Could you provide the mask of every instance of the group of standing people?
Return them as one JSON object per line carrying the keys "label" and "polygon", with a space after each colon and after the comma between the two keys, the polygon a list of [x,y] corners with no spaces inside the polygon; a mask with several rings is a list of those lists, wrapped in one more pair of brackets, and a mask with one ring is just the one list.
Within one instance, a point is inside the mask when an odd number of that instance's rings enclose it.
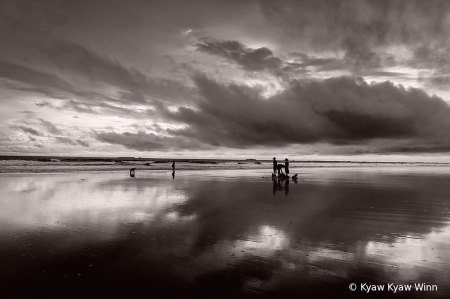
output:
{"label": "group of standing people", "polygon": [[[278,163],[275,157],[273,159],[273,172],[274,176],[276,173],[279,175],[283,173],[282,171],[283,167],[285,170],[285,174],[288,175],[289,175],[289,161],[287,158],[283,161],[285,161],[284,165],[282,164],[278,164]],[[175,161],[173,161],[172,166],[172,176],[174,179],[175,175]],[[136,168],[131,168],[130,171],[130,177],[134,177]],[[296,174],[294,177],[295,178]]]}
{"label": "group of standing people", "polygon": [[286,169],[285,170],[286,175],[289,175],[289,161],[286,157],[285,162],[285,164],[278,164],[278,163],[275,157],[273,159],[273,174],[278,173],[279,176],[281,172],[282,174],[282,168]]}

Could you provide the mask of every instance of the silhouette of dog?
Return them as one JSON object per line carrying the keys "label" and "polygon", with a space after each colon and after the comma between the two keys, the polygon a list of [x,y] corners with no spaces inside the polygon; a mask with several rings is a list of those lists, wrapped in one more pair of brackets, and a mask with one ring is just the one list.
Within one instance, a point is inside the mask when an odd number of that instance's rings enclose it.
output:
{"label": "silhouette of dog", "polygon": [[277,164],[277,170],[279,175],[281,170],[281,174],[282,173],[284,172],[282,170],[286,167],[282,164]]}

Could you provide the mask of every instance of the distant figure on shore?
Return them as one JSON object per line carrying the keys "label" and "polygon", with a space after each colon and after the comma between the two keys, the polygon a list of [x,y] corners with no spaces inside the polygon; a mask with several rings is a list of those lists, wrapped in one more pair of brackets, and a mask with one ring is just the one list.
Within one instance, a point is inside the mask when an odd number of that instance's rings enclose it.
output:
{"label": "distant figure on shore", "polygon": [[172,166],[173,172],[175,172],[175,161],[173,161]]}
{"label": "distant figure on shore", "polygon": [[277,170],[277,161],[275,157],[273,159],[273,173],[275,174]]}
{"label": "distant figure on shore", "polygon": [[289,162],[287,158],[285,160],[285,169],[286,175],[289,175]]}
{"label": "distant figure on shore", "polygon": [[130,177],[135,177],[135,169],[137,168],[131,168],[130,171]]}

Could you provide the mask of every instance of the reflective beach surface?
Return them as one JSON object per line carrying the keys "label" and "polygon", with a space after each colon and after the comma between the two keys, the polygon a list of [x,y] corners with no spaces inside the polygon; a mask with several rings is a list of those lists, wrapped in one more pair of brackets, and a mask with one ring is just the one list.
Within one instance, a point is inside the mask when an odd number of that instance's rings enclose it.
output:
{"label": "reflective beach surface", "polygon": [[[203,297],[260,298],[366,296],[436,298],[450,297],[450,167],[408,167],[303,168],[290,170],[300,175],[297,181],[271,179],[269,170],[178,171],[174,176],[168,171],[153,172],[137,171],[134,179],[126,173],[24,174],[0,174],[0,297],[5,298],[35,298],[39,296],[66,298],[77,297],[161,298],[166,297],[193,298]],[[387,290],[389,283],[396,285],[412,285],[412,291]],[[384,291],[361,291],[361,285],[385,285]],[[415,290],[415,284],[429,286],[428,290]],[[352,282],[358,287],[354,292],[349,289]]]}

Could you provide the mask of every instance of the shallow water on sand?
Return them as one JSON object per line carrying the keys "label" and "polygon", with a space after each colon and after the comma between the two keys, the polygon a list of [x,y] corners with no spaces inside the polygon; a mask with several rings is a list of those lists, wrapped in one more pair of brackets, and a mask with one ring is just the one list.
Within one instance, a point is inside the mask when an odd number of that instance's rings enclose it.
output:
{"label": "shallow water on sand", "polygon": [[[372,291],[368,296],[449,297],[450,290],[450,168],[444,167],[357,167],[345,168],[292,169],[290,173],[299,173],[299,180],[276,181],[271,179],[267,170],[178,171],[173,179],[170,172],[138,172],[133,179],[126,173],[27,174],[0,175],[0,296],[7,298],[32,296],[62,297],[170,297],[287,297],[305,295],[309,297],[362,295],[361,283],[384,285],[384,291]],[[395,293],[387,288],[389,283],[414,286],[412,290]],[[431,291],[414,291],[415,282],[437,286]],[[357,284],[357,291],[349,291],[349,283]]]}

